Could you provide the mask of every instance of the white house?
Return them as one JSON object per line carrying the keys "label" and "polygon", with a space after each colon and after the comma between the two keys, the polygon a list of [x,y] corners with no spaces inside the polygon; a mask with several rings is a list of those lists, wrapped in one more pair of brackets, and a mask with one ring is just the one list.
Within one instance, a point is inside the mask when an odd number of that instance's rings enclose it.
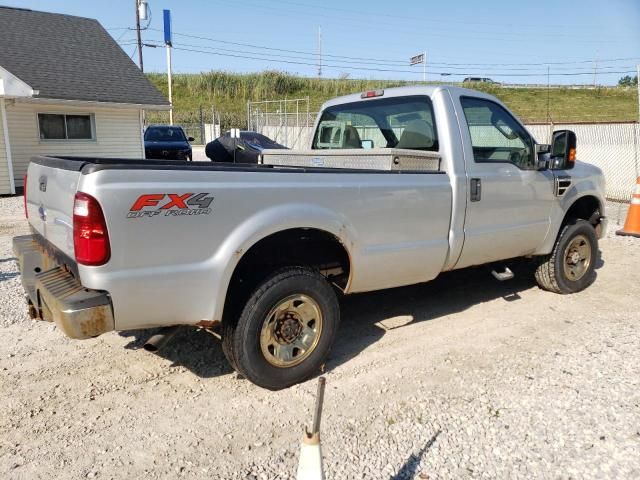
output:
{"label": "white house", "polygon": [[93,19],[0,6],[0,194],[12,194],[23,185],[23,178],[31,157],[36,154],[144,158],[143,135],[143,110],[169,110],[169,102],[146,78],[129,57],[99,23]]}

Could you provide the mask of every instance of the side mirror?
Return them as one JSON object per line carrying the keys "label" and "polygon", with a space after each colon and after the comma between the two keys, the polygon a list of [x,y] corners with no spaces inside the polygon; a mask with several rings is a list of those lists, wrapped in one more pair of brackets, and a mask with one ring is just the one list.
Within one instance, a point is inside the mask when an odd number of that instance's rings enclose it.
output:
{"label": "side mirror", "polygon": [[191,142],[192,142],[196,139],[195,138],[190,136],[189,138],[188,136],[188,141]]}
{"label": "side mirror", "polygon": [[557,170],[562,170],[571,169],[575,166],[576,156],[576,149],[577,139],[575,133],[570,130],[560,130],[553,133],[550,157],[550,168]]}
{"label": "side mirror", "polygon": [[374,143],[373,140],[369,140],[369,139],[367,140],[361,140],[361,148],[366,149],[371,149],[374,147]]}

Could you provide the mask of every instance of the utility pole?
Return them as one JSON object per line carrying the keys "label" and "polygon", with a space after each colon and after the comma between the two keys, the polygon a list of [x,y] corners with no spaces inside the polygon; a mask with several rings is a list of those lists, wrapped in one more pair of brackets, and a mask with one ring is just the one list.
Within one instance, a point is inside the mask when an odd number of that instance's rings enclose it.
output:
{"label": "utility pole", "polygon": [[547,65],[547,120],[550,124],[551,117],[550,116],[550,67],[551,66]]}
{"label": "utility pole", "polygon": [[593,86],[596,87],[597,83],[597,77],[598,59],[598,54],[596,53],[594,64],[594,71],[593,82]]}
{"label": "utility pole", "polygon": [[141,71],[144,72],[143,61],[142,44],[140,22],[140,0],[135,0],[136,27],[137,37],[137,45],[139,60],[139,66]]}
{"label": "utility pole", "polygon": [[322,74],[322,39],[321,28],[319,25],[318,30],[318,78],[321,78]]}

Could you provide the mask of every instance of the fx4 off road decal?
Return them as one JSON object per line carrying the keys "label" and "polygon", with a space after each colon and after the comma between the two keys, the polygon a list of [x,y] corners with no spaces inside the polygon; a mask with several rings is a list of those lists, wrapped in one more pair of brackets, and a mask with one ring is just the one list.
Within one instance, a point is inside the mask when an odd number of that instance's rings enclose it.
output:
{"label": "fx4 off road decal", "polygon": [[131,207],[126,218],[131,218],[154,217],[159,215],[168,216],[201,215],[206,215],[210,214],[212,210],[211,205],[215,198],[208,193],[186,193],[182,194],[172,193],[161,193],[157,194],[147,194],[139,196]]}

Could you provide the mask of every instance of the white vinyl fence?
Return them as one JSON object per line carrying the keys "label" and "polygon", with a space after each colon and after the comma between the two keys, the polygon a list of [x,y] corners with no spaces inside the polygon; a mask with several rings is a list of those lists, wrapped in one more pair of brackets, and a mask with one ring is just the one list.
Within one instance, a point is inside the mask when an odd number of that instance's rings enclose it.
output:
{"label": "white vinyl fence", "polygon": [[[639,123],[605,123],[589,124],[582,123],[578,124],[540,124],[526,125],[530,132],[539,143],[550,143],[552,130],[570,129],[577,134],[577,151],[579,160],[598,166],[603,170],[607,184],[607,199],[615,201],[628,202],[637,179],[640,175],[640,127]],[[259,132],[290,148],[308,148],[313,132],[312,122],[309,126],[282,125],[260,125]]]}

